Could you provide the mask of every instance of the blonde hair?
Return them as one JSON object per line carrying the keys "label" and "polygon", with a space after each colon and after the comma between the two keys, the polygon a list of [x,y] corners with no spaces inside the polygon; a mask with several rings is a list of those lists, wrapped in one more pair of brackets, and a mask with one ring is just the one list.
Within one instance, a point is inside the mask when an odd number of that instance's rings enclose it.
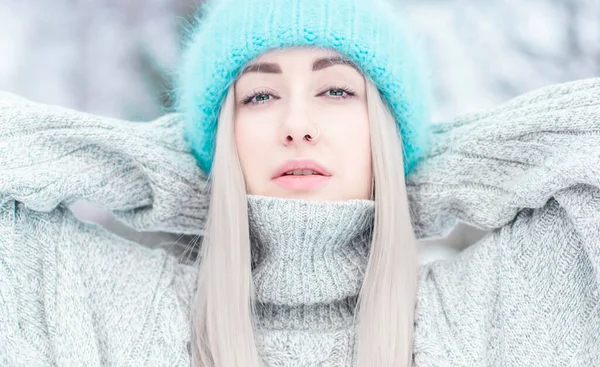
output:
{"label": "blonde hair", "polygon": [[[212,191],[205,235],[200,251],[198,280],[193,313],[192,367],[227,367],[234,366],[257,367],[262,365],[255,340],[255,300],[251,268],[251,257],[247,202],[245,183],[234,138],[234,92],[231,86],[219,115],[215,157],[209,179]],[[373,83],[367,80],[367,101],[370,126],[375,202],[375,217],[372,244],[355,315],[357,326],[357,361],[359,367],[373,366],[384,367],[410,366],[412,361],[414,314],[416,300],[418,261],[414,234],[410,217],[404,176],[402,143],[396,123]]]}

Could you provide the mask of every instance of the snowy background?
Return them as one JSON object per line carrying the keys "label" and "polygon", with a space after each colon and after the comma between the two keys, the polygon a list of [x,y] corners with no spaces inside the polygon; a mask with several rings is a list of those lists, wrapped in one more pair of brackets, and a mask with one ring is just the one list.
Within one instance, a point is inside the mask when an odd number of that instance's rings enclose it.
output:
{"label": "snowy background", "polygon": [[[148,120],[167,112],[171,102],[165,92],[169,87],[169,75],[178,60],[180,32],[200,0],[109,0],[99,1],[67,0],[0,0],[0,89],[16,93],[38,102],[55,104],[102,115],[135,120]],[[435,121],[447,121],[459,114],[484,110],[518,95],[549,84],[596,76],[600,76],[600,0],[397,0],[404,3],[407,13],[420,33],[432,60],[436,89]],[[106,212],[82,202],[73,208],[82,219],[97,222],[125,237],[151,245],[177,240],[173,236],[156,233],[135,233],[118,223]],[[457,251],[472,243],[482,235],[478,231],[461,226],[446,239],[421,243],[422,262],[454,256]]]}

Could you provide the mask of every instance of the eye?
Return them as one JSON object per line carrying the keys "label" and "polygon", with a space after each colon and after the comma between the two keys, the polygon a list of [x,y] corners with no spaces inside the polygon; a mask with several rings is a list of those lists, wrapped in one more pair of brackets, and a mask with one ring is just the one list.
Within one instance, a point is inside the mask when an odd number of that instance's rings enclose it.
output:
{"label": "eye", "polygon": [[267,102],[272,99],[276,99],[278,98],[274,96],[271,91],[265,90],[257,90],[246,96],[244,98],[241,102],[245,105],[249,104],[254,105],[261,104]]}
{"label": "eye", "polygon": [[325,95],[334,99],[346,99],[355,96],[355,92],[349,88],[348,87],[340,86],[334,86],[329,88],[323,92],[319,94],[319,96],[324,95]]}

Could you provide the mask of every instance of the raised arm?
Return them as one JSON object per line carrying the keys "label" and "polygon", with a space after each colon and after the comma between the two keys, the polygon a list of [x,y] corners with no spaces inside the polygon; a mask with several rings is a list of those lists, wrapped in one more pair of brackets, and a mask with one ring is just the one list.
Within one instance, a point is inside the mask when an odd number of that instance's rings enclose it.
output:
{"label": "raised arm", "polygon": [[[137,123],[105,118],[57,107],[38,104],[10,94],[0,93],[0,366],[76,365],[99,366],[106,364],[128,365],[134,360],[150,360],[162,365],[171,365],[182,356],[187,330],[172,330],[167,338],[158,337],[152,342],[173,354],[162,356],[170,361],[162,364],[146,351],[129,350],[132,343],[126,336],[146,335],[151,341],[155,324],[138,321],[149,308],[172,309],[189,297],[164,294],[170,280],[169,275],[178,272],[177,259],[161,249],[155,251],[125,240],[94,225],[79,222],[66,207],[79,199],[85,199],[111,210],[118,218],[140,231],[162,231],[187,234],[202,234],[208,201],[204,193],[206,182],[184,145],[178,115],[169,115],[154,121]],[[98,345],[97,333],[108,329],[117,336],[109,340],[119,345]],[[110,362],[101,359],[99,349],[110,350]],[[107,290],[115,294],[126,294],[130,297],[111,297]],[[110,316],[128,309],[115,319]]]}
{"label": "raised arm", "polygon": [[520,97],[486,113],[469,116],[435,128],[434,149],[409,180],[408,187],[416,233],[421,238],[446,234],[460,220],[491,232],[485,238],[462,252],[456,259],[446,262],[439,261],[422,268],[415,338],[415,360],[418,365],[432,365],[425,362],[435,360],[438,366],[515,365],[573,366],[593,365],[600,360],[600,310],[599,299],[600,277],[600,79],[592,79],[548,87]]}
{"label": "raised arm", "polygon": [[140,231],[163,231],[197,235],[207,211],[206,180],[185,146],[179,115],[171,114],[150,122],[133,122],[101,117],[55,106],[34,103],[12,94],[0,93],[0,203],[12,200],[20,202],[30,209],[47,212],[61,205],[68,206],[78,199],[84,199],[100,205],[110,210],[123,221]]}

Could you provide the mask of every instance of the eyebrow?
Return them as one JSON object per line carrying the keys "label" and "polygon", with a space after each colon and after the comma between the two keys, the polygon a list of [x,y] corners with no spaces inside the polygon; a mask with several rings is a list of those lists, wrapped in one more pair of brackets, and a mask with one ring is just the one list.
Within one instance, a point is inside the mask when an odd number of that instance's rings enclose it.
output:
{"label": "eyebrow", "polygon": [[[360,72],[359,68],[351,61],[349,59],[337,56],[335,57],[330,57],[322,58],[318,59],[313,62],[312,71],[318,71],[336,65],[347,65],[353,67],[356,71]],[[273,74],[281,74],[282,72],[280,66],[276,63],[254,63],[247,66],[240,74],[240,76],[248,72],[257,72]]]}

